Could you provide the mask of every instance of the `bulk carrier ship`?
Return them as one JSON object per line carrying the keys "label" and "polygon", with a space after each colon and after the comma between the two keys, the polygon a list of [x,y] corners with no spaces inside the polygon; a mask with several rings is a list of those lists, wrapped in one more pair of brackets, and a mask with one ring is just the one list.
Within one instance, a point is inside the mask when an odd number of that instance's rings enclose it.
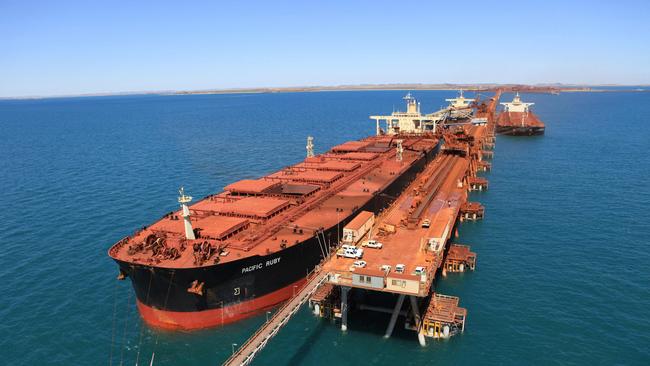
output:
{"label": "bulk carrier ship", "polygon": [[[344,226],[363,210],[378,213],[391,203],[438,152],[439,141],[434,134],[438,122],[420,113],[419,103],[407,94],[407,111],[385,116],[372,116],[376,121],[376,136],[341,144],[320,155],[313,155],[313,138],[308,138],[307,159],[262,178],[242,180],[226,186],[223,192],[205,197],[195,202],[181,188],[178,199],[180,210],[166,214],[158,221],[119,241],[110,248],[108,253],[119,265],[119,279],[129,278],[134,288],[138,310],[147,324],[160,328],[189,330],[223,325],[258,314],[288,299],[304,282],[308,274],[327,254],[330,246],[337,245]],[[385,127],[380,127],[380,121],[385,121]]]}
{"label": "bulk carrier ship", "polygon": [[505,108],[499,115],[497,119],[497,133],[508,135],[519,136],[542,135],[545,131],[545,126],[533,112],[529,108],[535,103],[526,103],[522,102],[517,92],[512,102],[501,103]]}

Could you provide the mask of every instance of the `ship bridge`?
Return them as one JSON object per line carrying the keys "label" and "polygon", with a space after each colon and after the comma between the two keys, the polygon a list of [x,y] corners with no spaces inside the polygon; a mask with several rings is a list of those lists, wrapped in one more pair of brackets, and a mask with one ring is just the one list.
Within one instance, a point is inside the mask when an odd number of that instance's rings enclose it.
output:
{"label": "ship bridge", "polygon": [[[432,114],[428,115],[421,114],[420,109],[420,103],[409,93],[403,98],[406,102],[407,108],[405,112],[399,111],[395,111],[390,115],[374,115],[369,118],[376,120],[376,134],[379,135],[385,134],[390,135],[394,135],[402,133],[415,134],[430,132],[434,132],[438,123],[442,120],[441,116]],[[381,128],[382,120],[385,124],[385,128]]]}
{"label": "ship bridge", "polygon": [[529,111],[529,107],[535,104],[533,103],[528,103],[522,102],[518,92],[515,95],[512,102],[509,102],[499,103],[504,106],[505,110],[503,111],[507,112],[511,112],[526,113]]}
{"label": "ship bridge", "polygon": [[449,104],[449,108],[454,109],[459,109],[470,108],[471,104],[474,100],[475,99],[466,98],[464,97],[462,88],[461,90],[460,88],[459,95],[457,98],[453,98],[445,99]]}
{"label": "ship bridge", "polygon": [[445,109],[448,113],[448,117],[451,119],[461,119],[470,118],[473,112],[471,104],[474,100],[470,98],[465,98],[463,94],[463,90],[461,89],[457,98],[453,98],[445,99],[449,104],[447,108]]}

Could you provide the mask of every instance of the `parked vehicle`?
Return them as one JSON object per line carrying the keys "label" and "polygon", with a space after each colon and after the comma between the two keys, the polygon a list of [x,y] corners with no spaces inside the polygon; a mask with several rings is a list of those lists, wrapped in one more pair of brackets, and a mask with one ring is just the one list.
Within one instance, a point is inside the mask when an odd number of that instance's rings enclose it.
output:
{"label": "parked vehicle", "polygon": [[367,263],[367,262],[362,260],[358,260],[353,262],[354,266],[358,268],[362,268],[366,267]]}
{"label": "parked vehicle", "polygon": [[357,248],[353,245],[349,245],[345,244],[341,246],[342,249],[347,250],[353,250]]}
{"label": "parked vehicle", "polygon": [[405,269],[405,265],[403,264],[397,264],[395,269],[396,273],[404,273]]}
{"label": "parked vehicle", "polygon": [[362,243],[363,248],[364,247],[380,249],[383,247],[383,244],[375,240],[369,240]]}
{"label": "parked vehicle", "polygon": [[337,256],[340,257],[359,259],[362,257],[363,253],[363,249],[357,248],[350,248],[346,249],[342,248],[337,251]]}

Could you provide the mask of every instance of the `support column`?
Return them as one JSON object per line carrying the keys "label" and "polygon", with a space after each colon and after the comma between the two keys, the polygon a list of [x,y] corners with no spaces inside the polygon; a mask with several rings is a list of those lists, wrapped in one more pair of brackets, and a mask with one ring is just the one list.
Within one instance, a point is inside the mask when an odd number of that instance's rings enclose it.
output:
{"label": "support column", "polygon": [[348,304],[348,293],[350,289],[350,287],[341,286],[341,316],[342,321],[341,328],[342,331],[347,331],[347,326]]}
{"label": "support column", "polygon": [[422,326],[421,322],[421,318],[419,312],[419,308],[417,302],[417,298],[414,296],[409,296],[410,298],[411,307],[415,318],[415,322],[418,336],[418,340],[421,346],[426,346],[426,342],[424,334],[422,332],[421,326]]}
{"label": "support column", "polygon": [[464,316],[463,318],[461,332],[464,332],[465,323],[466,319]]}
{"label": "support column", "polygon": [[404,300],[405,296],[404,294],[400,294],[392,314],[391,317],[389,324],[384,337],[389,339],[392,334],[396,321],[402,307]]}

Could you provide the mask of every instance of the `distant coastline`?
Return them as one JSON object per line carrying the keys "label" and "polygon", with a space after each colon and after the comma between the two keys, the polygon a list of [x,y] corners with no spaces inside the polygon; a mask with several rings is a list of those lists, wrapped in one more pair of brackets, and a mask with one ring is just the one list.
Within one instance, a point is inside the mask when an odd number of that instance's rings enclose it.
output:
{"label": "distant coastline", "polygon": [[[496,83],[484,84],[453,84],[449,83],[437,84],[411,83],[396,83],[392,84],[368,84],[325,86],[264,87],[246,88],[231,88],[196,90],[168,90],[94,93],[45,96],[32,96],[0,97],[0,100],[19,100],[61,98],[116,96],[141,95],[200,95],[223,94],[249,94],[272,93],[318,92],[333,91],[370,91],[393,90],[457,90],[462,89],[468,91],[489,91],[500,87],[515,88],[527,92],[547,92],[545,90],[555,90],[559,92],[645,92],[650,91],[650,85],[620,85],[616,84],[582,85],[551,83],[547,84],[500,84]],[[624,89],[607,89],[609,88],[626,88]]]}
{"label": "distant coastline", "polygon": [[369,91],[392,90],[457,90],[462,89],[468,91],[489,91],[501,87],[517,88],[522,90],[531,89],[556,89],[562,92],[589,92],[610,91],[612,90],[598,89],[608,87],[643,87],[641,86],[607,85],[575,85],[553,84],[453,84],[447,84],[397,83],[399,84],[371,84],[324,86],[277,87],[243,88],[214,89],[210,90],[177,91],[172,94],[184,94],[188,95],[203,94],[225,94],[248,93],[279,93],[302,92],[343,91]]}

